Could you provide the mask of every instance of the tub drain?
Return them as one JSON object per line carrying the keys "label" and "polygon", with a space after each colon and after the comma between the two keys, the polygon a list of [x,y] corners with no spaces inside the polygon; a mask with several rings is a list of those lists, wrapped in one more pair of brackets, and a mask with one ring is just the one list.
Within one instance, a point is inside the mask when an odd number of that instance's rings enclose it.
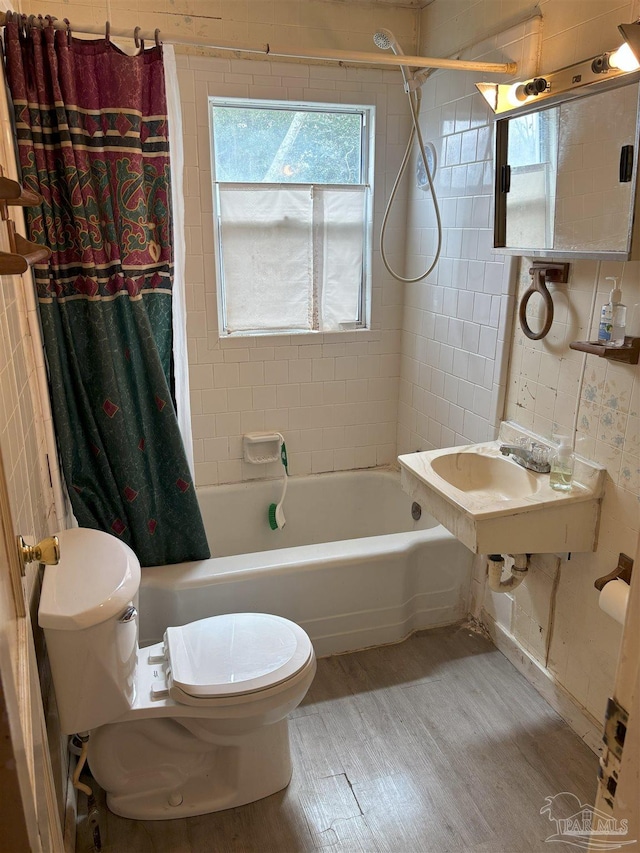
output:
{"label": "tub drain", "polygon": [[413,502],[411,508],[411,514],[414,521],[420,520],[422,511],[420,503]]}

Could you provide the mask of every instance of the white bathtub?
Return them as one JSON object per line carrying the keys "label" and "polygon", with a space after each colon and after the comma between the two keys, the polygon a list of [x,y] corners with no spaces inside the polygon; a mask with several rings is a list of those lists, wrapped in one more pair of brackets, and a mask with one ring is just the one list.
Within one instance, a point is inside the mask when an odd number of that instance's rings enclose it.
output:
{"label": "white bathtub", "polygon": [[290,478],[284,507],[287,523],[282,531],[272,531],[268,524],[268,506],[279,499],[281,483],[269,480],[198,489],[198,495],[213,556],[208,560],[144,569],[140,595],[140,639],[143,645],[160,640],[166,627],[218,614],[245,611],[269,612],[292,619],[307,631],[319,656],[397,641],[415,630],[449,624],[466,616],[473,554],[425,513],[417,523],[411,517],[411,500],[401,491],[399,474],[383,468]]}

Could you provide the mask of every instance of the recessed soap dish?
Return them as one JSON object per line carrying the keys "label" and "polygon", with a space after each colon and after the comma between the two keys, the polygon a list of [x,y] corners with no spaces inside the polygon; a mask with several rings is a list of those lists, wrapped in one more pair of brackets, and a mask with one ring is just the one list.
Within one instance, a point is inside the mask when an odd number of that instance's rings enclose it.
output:
{"label": "recessed soap dish", "polygon": [[259,464],[275,462],[280,460],[281,446],[283,442],[283,438],[279,433],[269,432],[257,432],[243,435],[243,453],[245,461],[254,464]]}

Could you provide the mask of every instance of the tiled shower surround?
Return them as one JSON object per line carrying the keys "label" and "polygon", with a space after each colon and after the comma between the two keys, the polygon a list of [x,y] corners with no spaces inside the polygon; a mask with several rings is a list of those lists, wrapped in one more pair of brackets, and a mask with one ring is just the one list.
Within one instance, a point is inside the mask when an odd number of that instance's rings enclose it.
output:
{"label": "tiled shower surround", "polygon": [[[399,72],[183,56],[177,56],[183,115],[185,159],[185,210],[187,234],[187,283],[188,336],[196,482],[200,486],[279,474],[278,464],[253,466],[242,461],[242,434],[253,431],[276,430],[285,434],[292,475],[392,464],[395,460],[398,381],[400,366],[400,330],[403,290],[383,269],[377,243],[384,203],[402,156],[408,131],[408,111]],[[216,299],[208,103],[208,95],[333,103],[373,104],[376,108],[373,280],[370,330],[351,333],[219,338]],[[400,192],[389,226],[389,253],[394,265],[403,266],[406,199]]]}

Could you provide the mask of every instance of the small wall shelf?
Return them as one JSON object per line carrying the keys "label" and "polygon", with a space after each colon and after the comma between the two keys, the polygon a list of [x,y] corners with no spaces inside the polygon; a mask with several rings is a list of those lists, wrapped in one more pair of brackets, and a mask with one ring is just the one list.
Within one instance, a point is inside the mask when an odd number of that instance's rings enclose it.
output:
{"label": "small wall shelf", "polygon": [[629,364],[638,364],[640,359],[640,337],[635,337],[625,336],[625,343],[621,346],[613,346],[597,342],[581,341],[574,341],[569,344],[571,349],[585,352],[597,355],[603,358]]}
{"label": "small wall shelf", "polygon": [[9,206],[31,206],[38,205],[43,201],[42,196],[35,192],[24,187],[19,183],[0,174],[0,201],[4,202]]}
{"label": "small wall shelf", "polygon": [[46,261],[50,258],[52,253],[50,249],[46,246],[33,242],[27,240],[19,234],[17,232],[14,236],[15,248],[15,253],[24,258],[29,265],[37,264]]}
{"label": "small wall shelf", "polygon": [[0,219],[6,223],[10,252],[0,251],[0,275],[18,275],[26,272],[30,265],[42,263],[48,260],[52,253],[48,247],[29,241],[16,232],[14,222],[9,216],[8,206],[35,206],[41,204],[43,199],[39,194],[22,186],[18,181],[5,177],[0,165]]}

